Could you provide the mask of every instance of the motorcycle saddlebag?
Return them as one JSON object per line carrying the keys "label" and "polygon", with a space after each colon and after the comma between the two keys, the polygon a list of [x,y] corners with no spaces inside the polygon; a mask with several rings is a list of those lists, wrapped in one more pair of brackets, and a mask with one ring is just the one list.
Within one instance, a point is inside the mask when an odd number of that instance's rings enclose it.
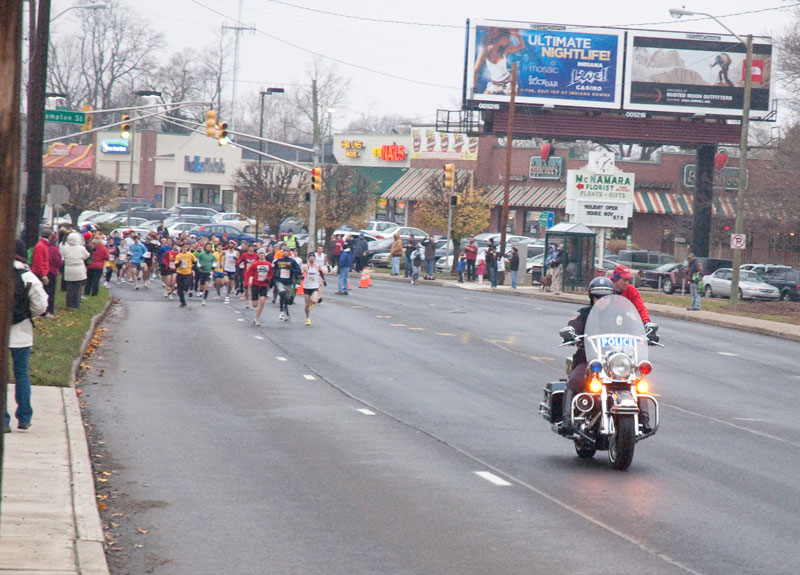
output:
{"label": "motorcycle saddlebag", "polygon": [[543,401],[540,405],[539,410],[540,414],[550,423],[557,423],[562,420],[563,410],[563,400],[566,383],[565,379],[553,382],[548,382],[543,389]]}

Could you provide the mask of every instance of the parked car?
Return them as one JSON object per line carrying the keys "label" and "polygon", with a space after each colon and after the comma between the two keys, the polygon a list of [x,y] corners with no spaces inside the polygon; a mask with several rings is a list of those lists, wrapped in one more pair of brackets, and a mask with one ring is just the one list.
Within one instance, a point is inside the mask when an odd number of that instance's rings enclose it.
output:
{"label": "parked car", "polygon": [[[445,259],[444,255],[438,259],[435,264],[435,270],[440,272],[447,271],[452,269],[454,255],[451,253],[449,257]],[[485,259],[485,256],[487,249],[486,247],[479,247],[477,254],[477,260]],[[463,253],[463,248],[460,252]],[[488,271],[487,276],[488,278]]]}
{"label": "parked car", "polygon": [[[751,271],[740,271],[739,286],[739,299],[754,299],[777,300],[781,297],[778,288],[763,282],[759,276]],[[732,268],[720,268],[711,274],[703,277],[703,281],[705,285],[704,292],[707,297],[730,297]]]}
{"label": "parked car", "polygon": [[[671,294],[678,290],[682,290],[682,294],[689,291],[688,260],[683,260],[680,266],[676,267],[670,274],[669,278],[665,278],[662,283],[662,289],[666,294]],[[727,267],[732,269],[732,261],[728,259],[701,257],[697,257],[697,261],[702,267],[702,275],[709,275],[721,268]]]}
{"label": "parked car", "polygon": [[247,217],[239,213],[229,212],[223,212],[212,216],[212,222],[227,225],[235,227],[245,234],[255,230],[256,220]]}
{"label": "parked car", "polygon": [[209,237],[213,235],[221,239],[233,240],[238,243],[242,241],[252,242],[256,241],[256,237],[249,234],[245,234],[241,232],[235,227],[221,224],[205,224],[192,229],[190,233],[199,237]]}
{"label": "parked car", "polygon": [[179,204],[172,207],[171,209],[173,216],[186,216],[191,215],[212,217],[220,213],[220,211],[209,207]]}
{"label": "parked car", "polygon": [[152,230],[138,226],[124,226],[113,229],[110,235],[115,233],[119,233],[121,237],[126,233],[130,231],[134,232],[142,237],[146,237]]}
{"label": "parked car", "polygon": [[102,223],[109,224],[115,226],[126,226],[130,227],[137,226],[142,226],[149,221],[143,218],[134,217],[128,218],[124,213],[119,215],[113,219]]}
{"label": "parked car", "polygon": [[402,226],[393,230],[391,234],[397,233],[400,237],[404,241],[409,239],[413,233],[415,240],[419,241],[427,236],[428,234],[419,228]]}
{"label": "parked car", "polygon": [[767,263],[760,263],[754,264],[745,264],[740,266],[740,270],[753,272],[762,277],[765,273],[777,270],[788,270],[792,269],[791,266],[779,264]]}
{"label": "parked car", "polygon": [[641,272],[639,276],[639,287],[647,287],[655,289],[660,289],[669,294],[673,293],[676,289],[680,289],[680,282],[674,282],[672,278],[672,272],[685,267],[682,263],[674,262],[664,264],[654,269]]}
{"label": "parked car", "polygon": [[781,267],[765,272],[762,277],[763,281],[777,288],[780,293],[780,299],[783,301],[800,301],[800,270],[790,268],[786,269]]}
{"label": "parked car", "polygon": [[138,208],[131,210],[131,215],[133,216],[145,218],[149,220],[156,220],[163,221],[172,216],[172,212],[168,209],[156,208],[152,208],[146,209]]}
{"label": "parked car", "polygon": [[391,238],[396,228],[401,227],[397,223],[386,221],[370,220],[367,226],[359,230],[374,236],[379,239]]}
{"label": "parked car", "polygon": [[196,226],[210,224],[214,224],[212,217],[199,215],[183,215],[167,218],[163,223],[168,228],[178,223],[191,223]]}
{"label": "parked car", "polygon": [[676,258],[672,255],[656,251],[640,250],[622,250],[618,253],[617,264],[641,271],[654,269],[667,263],[676,263]]}
{"label": "parked car", "polygon": [[190,232],[199,226],[196,223],[178,222],[172,224],[166,228],[170,236],[176,236],[185,231]]}

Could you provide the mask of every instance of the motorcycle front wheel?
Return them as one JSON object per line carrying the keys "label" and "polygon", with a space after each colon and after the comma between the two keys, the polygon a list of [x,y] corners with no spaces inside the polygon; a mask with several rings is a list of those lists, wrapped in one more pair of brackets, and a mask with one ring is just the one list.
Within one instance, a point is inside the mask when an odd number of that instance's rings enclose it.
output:
{"label": "motorcycle front wheel", "polygon": [[614,469],[622,471],[627,469],[631,464],[633,459],[635,443],[635,424],[633,415],[620,415],[615,418],[614,423],[614,434],[610,439],[608,452],[609,460]]}
{"label": "motorcycle front wheel", "polygon": [[580,441],[575,441],[575,449],[578,456],[583,459],[591,459],[595,454],[597,450],[593,447],[589,446],[584,443]]}

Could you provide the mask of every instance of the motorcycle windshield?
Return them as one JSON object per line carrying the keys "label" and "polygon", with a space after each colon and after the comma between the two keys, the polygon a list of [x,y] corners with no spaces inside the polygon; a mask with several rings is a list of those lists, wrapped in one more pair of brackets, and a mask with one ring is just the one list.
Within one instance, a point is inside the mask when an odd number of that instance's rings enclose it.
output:
{"label": "motorcycle windshield", "polygon": [[618,295],[607,295],[596,301],[589,314],[585,328],[585,337],[584,344],[588,360],[603,359],[613,352],[622,352],[628,355],[637,364],[648,359],[648,351],[647,338],[642,320],[634,305],[627,299]]}

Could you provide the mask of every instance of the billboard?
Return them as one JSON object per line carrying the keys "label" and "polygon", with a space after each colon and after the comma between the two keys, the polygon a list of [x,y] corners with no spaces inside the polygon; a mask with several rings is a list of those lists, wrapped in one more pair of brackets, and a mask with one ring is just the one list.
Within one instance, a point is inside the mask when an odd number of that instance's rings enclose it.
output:
{"label": "billboard", "polygon": [[437,131],[434,127],[416,126],[411,128],[412,147],[409,155],[410,159],[435,159],[458,160],[477,160],[478,138],[472,137],[465,133],[450,133]]}
{"label": "billboard", "polygon": [[516,101],[521,104],[552,105],[617,109],[621,108],[624,29],[580,28],[543,24],[528,24],[521,27],[519,23],[485,22],[470,27],[470,37],[468,41],[468,98],[476,101],[509,102],[512,64],[517,63],[517,88]]}
{"label": "billboard", "polygon": [[[627,110],[657,111],[729,116],[742,116],[746,47],[732,35],[722,35],[628,30],[627,35],[627,58],[625,70],[625,94],[623,107]],[[756,38],[753,47],[751,97],[751,115],[754,119],[763,118],[769,112],[772,69],[772,46],[767,38]]]}

